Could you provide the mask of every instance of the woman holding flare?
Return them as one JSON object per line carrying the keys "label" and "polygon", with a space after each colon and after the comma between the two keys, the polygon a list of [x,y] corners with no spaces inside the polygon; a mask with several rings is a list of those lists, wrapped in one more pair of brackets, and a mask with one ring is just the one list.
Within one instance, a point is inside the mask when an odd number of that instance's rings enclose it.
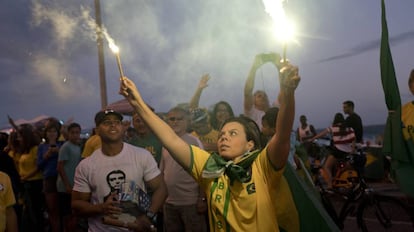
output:
{"label": "woman holding flare", "polygon": [[[120,92],[130,103],[136,111],[158,137],[176,161],[193,176],[204,189],[206,193],[209,210],[210,231],[277,231],[281,228],[290,232],[293,227],[287,228],[277,221],[277,212],[283,199],[278,198],[284,190],[279,189],[288,187],[281,182],[284,168],[286,164],[290,146],[290,135],[293,125],[295,109],[295,99],[294,94],[300,80],[298,73],[298,68],[290,64],[285,64],[280,73],[280,87],[279,98],[280,106],[276,126],[277,133],[272,137],[266,147],[261,149],[259,139],[259,131],[243,118],[229,118],[221,127],[217,144],[218,153],[209,153],[197,147],[188,145],[161,119],[149,108],[142,98],[134,83],[126,77],[122,77]],[[298,223],[292,222],[296,228]]]}

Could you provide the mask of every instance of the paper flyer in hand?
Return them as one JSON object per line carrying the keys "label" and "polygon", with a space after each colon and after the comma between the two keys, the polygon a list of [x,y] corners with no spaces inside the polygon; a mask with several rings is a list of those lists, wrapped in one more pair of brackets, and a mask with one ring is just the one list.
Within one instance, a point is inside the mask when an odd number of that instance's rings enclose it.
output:
{"label": "paper flyer in hand", "polygon": [[151,203],[151,199],[149,195],[138,185],[133,181],[129,181],[122,184],[120,190],[118,194],[118,198],[120,203],[120,207],[123,210],[121,214],[117,215],[109,216],[105,216],[102,221],[106,224],[124,227],[129,227],[127,223],[132,223],[135,221],[136,217],[142,214],[145,214]]}

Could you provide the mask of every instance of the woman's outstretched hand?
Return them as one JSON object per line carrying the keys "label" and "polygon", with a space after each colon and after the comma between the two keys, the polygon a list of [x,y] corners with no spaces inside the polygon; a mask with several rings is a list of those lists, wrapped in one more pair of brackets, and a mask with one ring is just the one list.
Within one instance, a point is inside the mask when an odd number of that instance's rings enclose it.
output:
{"label": "woman's outstretched hand", "polygon": [[121,77],[120,82],[120,88],[119,93],[125,97],[134,108],[139,107],[138,102],[139,101],[137,101],[140,97],[139,93],[133,81],[132,81],[128,78],[124,76],[125,77]]}
{"label": "woman's outstretched hand", "polygon": [[280,70],[279,81],[280,79],[280,85],[281,89],[294,91],[297,87],[300,81],[299,71],[297,66],[293,66],[293,65],[287,62]]}

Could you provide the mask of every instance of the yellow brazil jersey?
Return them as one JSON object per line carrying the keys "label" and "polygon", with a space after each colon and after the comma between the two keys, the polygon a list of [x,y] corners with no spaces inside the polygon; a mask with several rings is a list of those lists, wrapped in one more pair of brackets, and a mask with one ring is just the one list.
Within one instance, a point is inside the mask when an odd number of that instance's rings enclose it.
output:
{"label": "yellow brazil jersey", "polygon": [[215,179],[210,179],[202,178],[201,174],[204,166],[210,154],[192,145],[192,158],[191,173],[204,189],[205,189],[208,201],[210,225],[211,231],[279,231],[280,227],[285,231],[299,231],[299,223],[298,214],[288,185],[283,176],[283,169],[276,171],[267,158],[266,148],[262,150],[252,165],[252,179],[247,183],[241,183],[236,181],[231,185],[228,177],[223,175]]}
{"label": "yellow brazil jersey", "polygon": [[0,172],[0,231],[5,231],[6,221],[6,211],[7,207],[13,206],[15,203],[15,199],[11,183],[9,176],[5,173],[4,172]]}
{"label": "yellow brazil jersey", "polygon": [[414,103],[412,102],[408,102],[410,103],[407,103],[403,106],[401,111],[402,115],[401,118],[404,125],[403,131],[404,139],[408,141],[408,140],[412,140],[410,141],[414,142]]}
{"label": "yellow brazil jersey", "polygon": [[[19,173],[21,177],[26,176],[30,174],[35,170],[38,169],[37,166],[37,156],[38,146],[35,146],[30,149],[30,152],[26,154],[22,154],[18,162],[18,167]],[[36,173],[26,180],[28,180],[29,181],[43,179],[42,171],[38,170],[36,172]]]}
{"label": "yellow brazil jersey", "polygon": [[[205,135],[201,135],[197,134],[194,130],[191,134],[198,138],[202,143],[204,146],[204,147],[208,152],[217,151],[216,146],[217,148],[216,144],[219,136],[219,132],[217,130],[213,129],[210,132]],[[206,144],[211,144],[216,148],[214,149],[207,149]]]}
{"label": "yellow brazil jersey", "polygon": [[9,157],[11,157],[13,159],[16,169],[18,172],[19,173],[20,173],[19,168],[19,163],[18,165],[21,155],[21,154],[15,151],[11,150],[8,153]]}

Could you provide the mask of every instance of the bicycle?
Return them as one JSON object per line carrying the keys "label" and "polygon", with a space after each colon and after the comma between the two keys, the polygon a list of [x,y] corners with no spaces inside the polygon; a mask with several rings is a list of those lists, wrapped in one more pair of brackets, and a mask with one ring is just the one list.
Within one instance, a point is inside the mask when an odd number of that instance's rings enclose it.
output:
{"label": "bicycle", "polygon": [[[385,231],[414,231],[414,207],[407,206],[404,201],[392,195],[382,192],[376,191],[368,186],[361,172],[365,163],[363,157],[357,157],[364,155],[362,150],[358,155],[348,155],[345,160],[340,161],[338,165],[344,165],[341,162],[349,164],[357,175],[356,179],[352,177],[351,179],[342,179],[347,181],[346,188],[333,188],[333,191],[327,190],[323,182],[319,172],[320,166],[312,169],[313,174],[316,175],[315,182],[315,187],[319,190],[321,201],[327,212],[340,229],[343,230],[346,218],[350,216],[356,216],[356,220],[358,228],[365,232],[370,231],[378,231],[378,222]],[[339,196],[345,200],[338,213],[331,199]]]}
{"label": "bicycle", "polygon": [[[335,173],[332,179],[332,185],[334,189],[345,191],[355,186],[358,182],[358,171],[353,168],[350,164],[346,158],[344,159],[338,159],[333,172]],[[328,148],[330,146],[329,140],[324,139],[322,140],[316,140],[312,142],[312,149],[314,159],[311,163],[311,171],[313,174],[313,182],[318,181],[323,185],[327,183],[320,178],[319,180],[316,180],[316,178],[321,176],[319,172],[325,172],[321,168],[326,158],[330,152]],[[364,159],[359,159],[358,162],[362,165],[367,161]],[[364,155],[359,157],[365,157]]]}

